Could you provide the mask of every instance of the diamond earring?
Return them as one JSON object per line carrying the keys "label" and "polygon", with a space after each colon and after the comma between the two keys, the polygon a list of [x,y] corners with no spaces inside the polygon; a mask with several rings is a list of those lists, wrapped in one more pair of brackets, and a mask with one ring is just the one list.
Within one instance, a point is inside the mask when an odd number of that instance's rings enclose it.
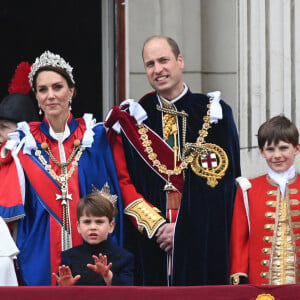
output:
{"label": "diamond earring", "polygon": [[39,115],[42,115],[42,110],[40,104],[38,104],[39,110]]}

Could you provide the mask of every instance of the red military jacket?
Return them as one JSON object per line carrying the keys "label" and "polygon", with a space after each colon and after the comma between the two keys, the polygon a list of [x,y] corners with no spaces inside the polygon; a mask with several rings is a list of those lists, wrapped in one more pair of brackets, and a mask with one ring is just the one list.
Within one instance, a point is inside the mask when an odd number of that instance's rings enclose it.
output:
{"label": "red military jacket", "polygon": [[[279,186],[274,183],[267,174],[250,180],[252,187],[247,191],[248,197],[250,231],[249,227],[242,189],[239,187],[236,197],[232,223],[230,249],[230,278],[239,275],[248,276],[249,283],[254,284],[274,284],[271,277],[273,258],[276,254],[279,257],[284,258],[285,252],[284,240],[278,242],[277,237],[282,235],[277,231],[280,218],[280,201],[281,195]],[[296,284],[300,281],[300,270],[299,266],[300,246],[300,179],[297,173],[295,177],[287,185],[285,195],[285,202],[281,201],[281,203],[286,203],[286,213],[287,217],[286,224],[289,225],[292,241],[296,255],[294,263],[295,267]],[[277,267],[282,271],[277,273],[278,276],[284,276],[286,266],[283,264]],[[278,246],[284,251],[277,251],[277,250]]]}

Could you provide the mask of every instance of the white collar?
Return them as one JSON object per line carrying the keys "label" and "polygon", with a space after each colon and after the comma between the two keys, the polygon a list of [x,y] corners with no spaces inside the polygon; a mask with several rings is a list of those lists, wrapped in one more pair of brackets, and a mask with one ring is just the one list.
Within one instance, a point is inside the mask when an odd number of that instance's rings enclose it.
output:
{"label": "white collar", "polygon": [[62,142],[67,138],[70,136],[70,130],[68,125],[66,122],[64,132],[58,133],[54,132],[53,128],[51,126],[49,122],[49,133],[52,138],[61,142]]}
{"label": "white collar", "polygon": [[158,98],[159,98],[166,102],[166,103],[170,103],[172,104],[179,100],[180,99],[187,93],[188,89],[187,85],[184,83],[183,82],[184,86],[184,89],[180,95],[179,95],[175,98],[171,100],[169,100],[165,98],[157,93],[158,94]]}
{"label": "white collar", "polygon": [[290,180],[295,177],[296,173],[295,169],[295,165],[292,165],[287,171],[279,173],[274,171],[270,168],[268,168],[268,174],[272,180],[280,186],[281,193],[284,198],[285,193],[286,185],[289,181]]}

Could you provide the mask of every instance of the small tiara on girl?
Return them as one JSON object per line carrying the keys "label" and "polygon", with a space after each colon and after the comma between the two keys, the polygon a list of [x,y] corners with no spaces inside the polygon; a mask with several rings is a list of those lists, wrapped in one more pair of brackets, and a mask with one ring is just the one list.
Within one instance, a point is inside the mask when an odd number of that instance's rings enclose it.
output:
{"label": "small tiara on girl", "polygon": [[65,61],[60,55],[56,54],[53,53],[47,50],[41,56],[36,58],[35,62],[33,63],[31,67],[31,71],[28,76],[31,87],[33,86],[33,78],[36,73],[41,67],[48,66],[58,67],[64,69],[68,74],[73,84],[75,84],[73,77],[72,71],[73,69],[68,62]]}

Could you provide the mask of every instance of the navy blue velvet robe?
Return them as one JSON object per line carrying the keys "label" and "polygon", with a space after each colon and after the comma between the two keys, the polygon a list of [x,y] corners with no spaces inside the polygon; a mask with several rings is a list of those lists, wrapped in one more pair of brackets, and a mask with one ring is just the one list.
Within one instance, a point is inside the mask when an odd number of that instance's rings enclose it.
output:
{"label": "navy blue velvet robe", "polygon": [[[217,186],[213,188],[207,185],[207,180],[196,175],[189,167],[185,174],[185,180],[181,204],[175,229],[173,256],[173,267],[171,285],[195,285],[228,284],[228,260],[230,229],[236,187],[234,181],[236,177],[240,176],[240,158],[238,133],[234,122],[231,107],[221,100],[223,119],[209,129],[208,135],[205,139],[207,143],[213,143],[218,145],[226,151],[229,161],[229,166],[224,177],[219,182]],[[135,256],[136,265],[135,274],[135,285],[168,285],[167,266],[167,254],[160,249],[154,238],[150,239],[145,235],[140,234],[134,226],[127,219],[125,229],[125,245]],[[136,152],[126,138],[122,136],[128,171],[138,192],[142,194],[146,200],[161,210],[164,217],[166,212],[166,193],[163,189],[165,182],[149,168]],[[198,131],[202,128],[203,118],[207,113],[207,106],[209,99],[205,94],[194,94],[189,91],[181,98],[174,103],[178,111],[183,110],[188,113],[187,123],[186,142],[194,143],[199,135]],[[148,118],[143,122],[162,137],[162,113],[155,108],[159,103],[156,93],[151,93],[144,96],[139,102],[147,112]],[[179,116],[180,144],[180,153],[182,153],[182,122]],[[160,150],[154,149],[155,153]]]}

